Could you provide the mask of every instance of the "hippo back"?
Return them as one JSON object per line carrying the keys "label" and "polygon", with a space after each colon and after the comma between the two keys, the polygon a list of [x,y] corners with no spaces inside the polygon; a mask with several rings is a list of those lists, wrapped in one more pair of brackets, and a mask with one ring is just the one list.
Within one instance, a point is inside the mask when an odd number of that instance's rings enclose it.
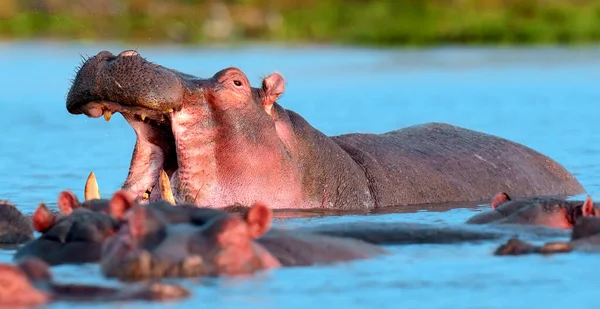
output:
{"label": "hippo back", "polygon": [[377,207],[400,205],[461,201],[472,201],[488,199],[498,192],[510,192],[517,196],[564,196],[584,193],[583,187],[564,167],[548,157],[525,146],[494,136],[442,123],[428,123],[381,134],[349,134],[332,137],[334,141],[352,157],[364,171],[369,183],[369,187]]}

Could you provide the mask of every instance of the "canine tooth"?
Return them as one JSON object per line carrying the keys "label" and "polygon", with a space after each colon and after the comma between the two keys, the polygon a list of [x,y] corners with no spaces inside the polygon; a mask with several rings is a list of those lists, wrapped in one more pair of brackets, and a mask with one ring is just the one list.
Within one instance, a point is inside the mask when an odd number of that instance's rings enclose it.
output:
{"label": "canine tooth", "polygon": [[94,172],[92,171],[89,175],[86,181],[84,192],[84,197],[86,201],[93,199],[100,199],[100,193],[97,181]]}
{"label": "canine tooth", "polygon": [[164,170],[161,170],[159,181],[160,190],[163,199],[168,202],[174,205],[176,204],[172,190],[170,181],[168,176]]}
{"label": "canine tooth", "polygon": [[107,110],[106,110],[103,112],[104,118],[107,122],[111,119],[112,113],[111,111]]}
{"label": "canine tooth", "polygon": [[146,114],[144,113],[143,112],[140,116],[140,117],[143,122],[146,118]]}

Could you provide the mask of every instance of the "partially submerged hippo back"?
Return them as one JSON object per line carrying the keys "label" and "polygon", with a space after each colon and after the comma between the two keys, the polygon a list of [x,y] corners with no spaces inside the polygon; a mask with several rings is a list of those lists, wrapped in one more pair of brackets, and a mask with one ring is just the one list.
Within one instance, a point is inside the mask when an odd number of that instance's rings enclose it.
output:
{"label": "partially submerged hippo back", "polygon": [[352,157],[364,171],[369,183],[369,188],[377,206],[399,205],[461,201],[474,201],[486,199],[500,191],[510,190],[515,196],[558,195],[570,195],[582,193],[583,189],[580,183],[558,163],[539,153],[522,145],[494,136],[442,123],[430,123],[410,127],[382,134],[347,134],[331,138]]}
{"label": "partially submerged hippo back", "polygon": [[30,219],[17,209],[15,205],[7,201],[0,200],[0,245],[11,245],[24,243],[32,239],[34,231]]}
{"label": "partially submerged hippo back", "polygon": [[70,113],[110,119],[113,113],[120,112],[136,133],[136,143],[128,176],[123,186],[139,200],[147,199],[151,201],[163,199],[156,188],[162,169],[171,180],[175,201],[221,208],[238,203],[248,206],[260,199],[275,208],[313,208],[368,209],[400,205],[482,200],[500,191],[509,191],[518,196],[574,195],[584,192],[580,183],[557,162],[525,146],[494,136],[445,124],[433,123],[414,126],[383,134],[350,134],[328,137],[313,127],[298,114],[283,108],[275,102],[284,93],[285,80],[275,72],[264,79],[260,88],[252,88],[246,75],[236,67],[221,70],[208,79],[198,78],[148,62],[135,51],[125,51],[116,56],[104,51],[86,61],[78,72],[67,98],[67,109]]}

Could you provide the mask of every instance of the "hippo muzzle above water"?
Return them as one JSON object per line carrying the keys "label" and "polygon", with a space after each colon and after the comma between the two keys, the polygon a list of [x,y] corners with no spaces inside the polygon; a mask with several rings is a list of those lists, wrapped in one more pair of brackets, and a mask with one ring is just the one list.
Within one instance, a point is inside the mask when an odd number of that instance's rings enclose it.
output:
{"label": "hippo muzzle above water", "polygon": [[285,80],[275,72],[264,79],[260,88],[253,88],[244,73],[234,68],[225,69],[208,78],[198,78],[147,61],[134,51],[125,51],[116,56],[104,51],[86,60],[80,69],[69,92],[66,105],[69,113],[109,119],[115,111],[121,113],[132,127],[137,137],[129,172],[123,188],[133,194],[137,201],[162,199],[160,190],[156,190],[160,173],[163,169],[171,180],[175,202],[222,207],[238,203],[248,205],[260,200],[275,208],[315,208],[368,209],[400,205],[482,200],[504,190],[519,196],[572,195],[583,193],[582,185],[557,162],[529,148],[501,138],[446,124],[432,123],[410,127],[382,134],[351,134],[329,137],[314,128],[299,115],[280,106],[275,100],[284,92]]}

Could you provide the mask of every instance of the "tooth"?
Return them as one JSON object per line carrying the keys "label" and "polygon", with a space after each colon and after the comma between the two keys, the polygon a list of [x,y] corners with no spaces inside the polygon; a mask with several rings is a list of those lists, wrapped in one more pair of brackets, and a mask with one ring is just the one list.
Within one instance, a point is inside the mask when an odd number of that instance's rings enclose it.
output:
{"label": "tooth", "polygon": [[86,201],[93,199],[100,199],[100,193],[96,178],[94,172],[92,171],[89,175],[86,181],[84,192],[84,197]]}
{"label": "tooth", "polygon": [[140,117],[143,122],[146,118],[146,114],[144,113],[143,112],[140,116]]}
{"label": "tooth", "polygon": [[104,115],[104,119],[108,122],[111,118],[112,114],[112,112],[108,110],[105,110],[103,114]]}
{"label": "tooth", "polygon": [[149,194],[150,193],[147,192],[143,193],[142,198],[144,200],[148,200],[149,198]]}
{"label": "tooth", "polygon": [[163,199],[168,202],[175,206],[175,201],[171,186],[170,180],[169,180],[168,176],[164,170],[161,170],[159,181],[160,191]]}

